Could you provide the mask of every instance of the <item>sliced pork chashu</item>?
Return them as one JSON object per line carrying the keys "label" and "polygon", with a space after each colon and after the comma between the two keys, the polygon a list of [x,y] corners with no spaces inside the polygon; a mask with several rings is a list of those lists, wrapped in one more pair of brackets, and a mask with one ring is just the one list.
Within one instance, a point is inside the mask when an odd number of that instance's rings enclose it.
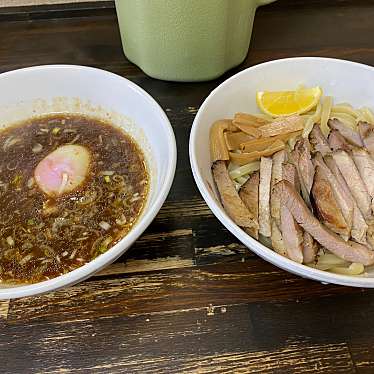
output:
{"label": "sliced pork chashu", "polygon": [[293,164],[289,162],[285,162],[282,166],[282,179],[284,179],[291,183],[299,193],[301,187],[300,182],[296,166]]}
{"label": "sliced pork chashu", "polygon": [[[327,141],[326,137],[322,133],[320,125],[316,123],[313,126],[312,130],[309,135],[309,142],[314,152],[318,152],[322,154],[330,154],[331,150]],[[303,238],[302,248],[303,252],[303,259],[304,263],[309,263],[315,260],[316,255],[318,251],[318,245],[309,233],[304,231]]]}
{"label": "sliced pork chashu", "polygon": [[370,265],[374,263],[374,251],[372,251],[364,245],[349,241],[347,242],[327,228],[316,218],[308,208],[304,201],[294,188],[288,181],[282,180],[274,188],[281,198],[281,204],[286,206],[289,210],[294,218],[300,225],[303,229],[311,234],[313,238],[317,241],[324,247],[341,258],[347,261],[361,263],[364,265]]}
{"label": "sliced pork chashu", "polygon": [[330,147],[327,141],[327,140],[323,134],[319,125],[320,124],[314,124],[312,130],[309,135],[309,140],[314,152],[319,152],[323,155],[330,153],[331,151]]}
{"label": "sliced pork chashu", "polygon": [[362,148],[353,148],[352,151],[352,157],[355,164],[359,172],[369,194],[372,200],[372,211],[373,209],[374,187],[374,159],[370,155],[366,149]]}
{"label": "sliced pork chashu", "polygon": [[351,147],[351,146],[347,141],[340,133],[338,130],[332,130],[329,135],[328,138],[328,142],[330,147],[333,151],[342,149],[343,150],[350,151]]}
{"label": "sliced pork chashu", "polygon": [[306,264],[314,262],[319,249],[318,243],[313,239],[313,238],[307,231],[304,231],[303,242],[303,260]]}
{"label": "sliced pork chashu", "polygon": [[348,186],[348,187],[365,219],[369,219],[372,217],[371,200],[366,187],[352,158],[347,152],[342,150],[338,150],[333,152],[333,158],[336,163]]}
{"label": "sliced pork chashu", "polygon": [[369,245],[373,250],[374,248],[374,225],[372,224],[370,224],[367,231],[367,241]]}
{"label": "sliced pork chashu", "polygon": [[[302,246],[303,262],[308,263],[313,262],[318,251],[318,245],[308,232],[304,232],[303,235]],[[300,193],[300,183],[299,178],[296,167],[292,163],[286,162],[288,163],[283,164],[283,179],[291,183],[295,188],[298,193]]]}
{"label": "sliced pork chashu", "polygon": [[259,233],[266,237],[271,237],[271,226],[270,203],[270,198],[272,167],[272,158],[266,157],[262,157],[260,163],[260,172],[259,195]]}
{"label": "sliced pork chashu", "polygon": [[303,232],[301,228],[292,215],[290,211],[286,205],[281,205],[281,229],[283,241],[283,244],[287,252],[287,256],[294,261],[299,263],[303,263],[303,252],[302,248],[303,238]]}
{"label": "sliced pork chashu", "polygon": [[272,165],[271,188],[270,206],[271,212],[271,240],[273,249],[278,253],[284,256],[287,256],[283,241],[282,235],[280,229],[280,200],[277,196],[272,193],[273,186],[281,180],[283,171],[282,167],[283,163],[287,160],[287,153],[284,149],[275,153],[272,157]]}
{"label": "sliced pork chashu", "polygon": [[239,226],[247,228],[257,227],[259,225],[253,220],[253,215],[248,209],[240,198],[231,179],[230,179],[229,175],[225,161],[217,160],[212,165],[212,171],[214,179],[218,189],[222,204],[225,210],[235,223]]}
{"label": "sliced pork chashu", "polygon": [[344,218],[340,208],[335,198],[332,187],[325,176],[325,172],[321,170],[320,166],[317,165],[315,171],[314,181],[312,189],[312,195],[315,207],[315,211],[320,219],[328,228],[337,233],[343,235],[347,238],[349,237],[350,231]]}
{"label": "sliced pork chashu", "polygon": [[346,201],[351,207],[351,202],[353,205],[352,225],[351,234],[352,238],[358,242],[366,245],[366,238],[368,226],[345,180],[337,165],[332,156],[325,156],[324,160],[326,164],[333,174],[335,176],[336,180],[342,188],[343,195]]}
{"label": "sliced pork chashu", "polygon": [[[271,191],[272,191],[273,186],[281,180],[282,180],[283,166],[282,168],[283,163],[287,161],[287,153],[284,149],[275,153],[272,157],[272,166],[271,187]],[[271,203],[271,215],[274,220],[279,227],[280,223],[280,199],[271,192],[271,196],[270,205]]]}
{"label": "sliced pork chashu", "polygon": [[[260,179],[259,172],[257,171],[252,174],[249,178],[243,185],[239,191],[239,196],[252,215],[254,221],[258,223],[258,216],[259,194],[259,183]],[[251,227],[245,229],[250,235],[257,239],[258,239],[258,227]]]}
{"label": "sliced pork chashu", "polygon": [[285,246],[284,246],[282,234],[278,226],[275,221],[276,220],[272,220],[271,225],[271,241],[273,250],[284,257],[288,257],[288,255]]}
{"label": "sliced pork chashu", "polygon": [[353,130],[347,126],[342,123],[342,122],[335,118],[334,119],[330,119],[328,122],[328,126],[332,129],[339,131],[339,132],[349,143],[358,147],[362,147],[363,143],[359,133]]}
{"label": "sliced pork chashu", "polygon": [[[283,242],[284,247],[289,258],[299,263],[302,263],[304,259],[303,256],[303,232],[301,228],[298,224],[294,219],[286,205],[281,204],[280,209],[280,218],[281,223],[280,228],[282,234]],[[283,179],[288,181],[294,187],[296,191],[299,191],[300,184],[298,179],[298,175],[297,171],[296,166],[290,163],[284,163],[282,167],[283,171]],[[274,196],[278,196],[279,201],[282,202],[280,197],[274,190]]]}
{"label": "sliced pork chashu", "polygon": [[314,176],[314,168],[313,164],[311,160],[310,145],[308,139],[300,139],[296,142],[294,150],[291,153],[291,157],[297,169],[300,180],[301,189],[304,200],[310,205],[310,192],[312,187]]}
{"label": "sliced pork chashu", "polygon": [[359,122],[358,127],[359,134],[362,140],[365,147],[373,158],[374,156],[374,126],[366,122]]}
{"label": "sliced pork chashu", "polygon": [[[331,190],[341,213],[344,218],[344,221],[346,225],[346,230],[343,235],[347,241],[351,232],[353,219],[354,203],[353,199],[350,193],[345,190],[344,188],[330,169],[326,164],[321,154],[322,153],[317,152],[313,159],[314,166],[319,167],[320,172],[325,180],[330,184]],[[332,158],[328,155],[325,155],[325,158]],[[334,163],[333,159],[331,162]]]}

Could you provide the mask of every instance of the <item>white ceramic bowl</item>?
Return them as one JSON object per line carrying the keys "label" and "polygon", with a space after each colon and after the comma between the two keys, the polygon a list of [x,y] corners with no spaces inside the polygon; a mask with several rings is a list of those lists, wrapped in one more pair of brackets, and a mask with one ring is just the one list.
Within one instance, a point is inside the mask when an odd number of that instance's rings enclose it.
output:
{"label": "white ceramic bowl", "polygon": [[0,285],[0,298],[5,299],[38,294],[74,284],[88,277],[111,263],[126,251],[148,226],[157,214],[168,194],[175,174],[176,158],[176,145],[173,131],[166,115],[153,98],[138,86],[126,79],[106,71],[88,67],[68,65],[48,65],[17,70],[0,74],[0,127],[5,127],[10,124],[34,115],[45,114],[53,112],[70,112],[87,114],[110,120],[131,135],[143,149],[150,174],[150,189],[146,205],[141,216],[131,231],[116,245],[89,263],[69,273],[50,280],[30,285],[12,286]]}
{"label": "white ceramic bowl", "polygon": [[338,275],[318,270],[299,264],[281,256],[249,236],[230,219],[220,204],[211,173],[211,164],[209,150],[209,130],[212,123],[217,119],[233,117],[235,112],[245,112],[254,113],[258,112],[255,97],[256,91],[295,89],[300,83],[310,87],[318,85],[322,87],[325,95],[332,95],[335,102],[347,102],[357,107],[366,106],[374,110],[374,68],[365,65],[342,60],[309,57],[276,60],[251,67],[235,75],[224,82],[214,90],[206,99],[199,110],[194,121],[190,137],[190,159],[194,177],[201,194],[212,211],[225,227],[245,245],[262,258],[279,267],[300,276],[329,283],[360,287],[374,287],[374,272],[368,270],[368,275],[364,277],[358,277]]}

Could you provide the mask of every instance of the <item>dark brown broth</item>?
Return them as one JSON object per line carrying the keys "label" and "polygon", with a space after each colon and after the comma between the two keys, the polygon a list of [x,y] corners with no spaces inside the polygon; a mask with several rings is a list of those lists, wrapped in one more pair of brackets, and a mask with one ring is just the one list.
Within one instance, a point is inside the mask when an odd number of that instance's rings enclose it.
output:
{"label": "dark brown broth", "polygon": [[[0,132],[0,281],[13,282],[35,282],[52,278],[75,269],[104,252],[122,238],[131,228],[141,213],[148,190],[148,177],[143,154],[134,141],[121,130],[109,124],[89,117],[74,115],[55,115],[32,119]],[[55,199],[47,196],[38,188],[33,179],[34,169],[43,158],[60,146],[71,142],[84,146],[91,151],[91,163],[88,178],[83,186],[71,193]],[[110,228],[105,230],[100,226],[103,222],[109,224]],[[104,176],[105,171],[113,172],[113,175]]]}

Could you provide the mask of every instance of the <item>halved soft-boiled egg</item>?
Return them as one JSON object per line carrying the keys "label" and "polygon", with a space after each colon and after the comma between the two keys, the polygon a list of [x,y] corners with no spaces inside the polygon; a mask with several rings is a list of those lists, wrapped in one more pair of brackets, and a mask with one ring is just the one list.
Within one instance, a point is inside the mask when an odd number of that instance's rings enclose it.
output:
{"label": "halved soft-boiled egg", "polygon": [[59,196],[71,192],[83,184],[88,175],[91,158],[91,153],[86,147],[79,145],[64,145],[59,147],[41,160],[35,169],[34,176],[36,183],[43,192],[50,196]]}

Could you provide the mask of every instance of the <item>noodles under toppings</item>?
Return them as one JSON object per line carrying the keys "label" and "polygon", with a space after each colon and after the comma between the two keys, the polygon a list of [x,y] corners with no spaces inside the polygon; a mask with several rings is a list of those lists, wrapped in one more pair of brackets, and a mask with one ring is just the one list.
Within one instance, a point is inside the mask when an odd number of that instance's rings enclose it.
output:
{"label": "noodles under toppings", "polygon": [[[253,173],[258,173],[260,166],[260,161],[270,157],[280,150],[292,151],[300,137],[308,139],[315,124],[319,125],[321,135],[327,137],[330,131],[329,120],[334,119],[338,120],[348,129],[353,130],[357,134],[359,123],[363,122],[374,126],[374,114],[369,108],[365,107],[358,109],[353,108],[350,104],[343,103],[334,105],[332,96],[322,96],[313,109],[306,113],[284,117],[279,116],[275,118],[260,114],[236,113],[232,119],[218,120],[212,126],[210,135],[212,163],[219,160],[226,163],[227,170],[234,186],[239,190],[250,178]],[[365,271],[364,266],[360,263],[350,263],[329,252],[327,248],[321,248],[314,262],[306,265],[319,269],[346,275],[360,275]],[[272,223],[275,232],[280,229]],[[373,238],[368,236],[367,240],[374,243]],[[372,229],[373,222],[369,221],[368,226]],[[219,181],[215,179],[219,191],[222,186],[218,186]],[[264,244],[269,245],[269,240]],[[282,241],[281,235],[278,239]],[[348,139],[349,143],[353,139]]]}

